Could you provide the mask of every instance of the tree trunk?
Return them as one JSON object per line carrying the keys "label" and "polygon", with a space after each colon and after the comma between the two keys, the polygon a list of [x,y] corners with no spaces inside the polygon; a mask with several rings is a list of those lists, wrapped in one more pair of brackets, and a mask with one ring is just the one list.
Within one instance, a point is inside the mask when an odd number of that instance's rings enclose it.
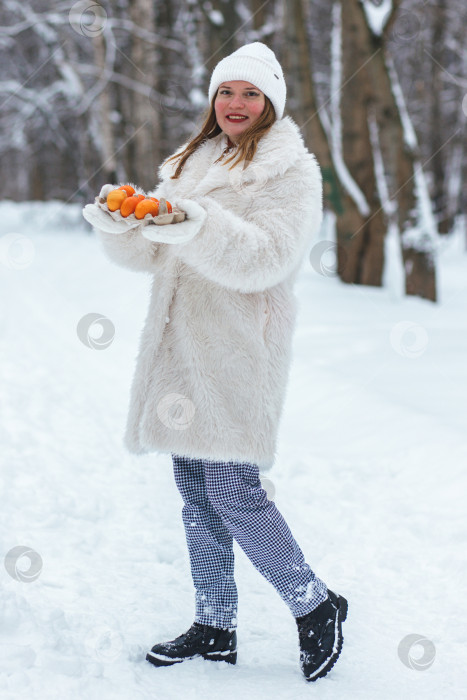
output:
{"label": "tree trunk", "polygon": [[295,80],[290,85],[287,110],[301,128],[307,146],[315,155],[320,166],[322,174],[324,207],[334,212],[336,217],[337,255],[337,273],[343,282],[351,283],[360,282],[360,262],[358,257],[350,254],[355,245],[353,241],[354,233],[364,227],[366,219],[361,214],[354,200],[342,185],[334,164],[327,135],[320,118],[314,88],[311,59],[310,44],[306,28],[306,14],[303,0],[290,0],[286,5],[284,14],[286,38],[284,56],[284,68],[288,75],[295,75]]}
{"label": "tree trunk", "polygon": [[259,31],[264,25],[266,21],[267,15],[268,5],[273,3],[269,2],[269,3],[262,0],[251,0],[251,6],[252,18],[253,26],[254,30]]}
{"label": "tree trunk", "polygon": [[[97,108],[100,140],[99,144],[102,156],[102,167],[99,174],[104,183],[115,183],[117,179],[117,169],[115,153],[116,149],[111,115],[112,110],[110,96],[111,84],[107,84],[106,88],[100,92],[97,102]],[[93,39],[94,62],[102,74],[105,68],[106,40],[103,32],[96,32],[96,36]]]}
{"label": "tree trunk", "polygon": [[372,95],[372,88],[367,70],[365,66],[370,48],[367,25],[361,21],[361,6],[359,0],[341,0],[342,16],[342,80],[341,103],[343,154],[344,160],[357,184],[363,193],[370,207],[370,214],[363,226],[353,233],[348,249],[350,257],[354,260],[357,268],[357,283],[381,286],[384,258],[384,240],[387,223],[378,192],[368,120],[368,108]]}
{"label": "tree trunk", "polygon": [[448,179],[446,171],[446,157],[444,148],[445,132],[442,110],[443,75],[445,62],[444,57],[444,49],[446,45],[446,15],[447,11],[446,0],[438,0],[432,11],[436,14],[432,27],[432,36],[430,50],[435,60],[430,61],[432,73],[430,91],[431,106],[430,133],[430,141],[432,145],[433,156],[430,164],[433,177],[432,197],[434,206],[434,212],[440,233],[445,234],[451,232],[454,222],[453,212],[449,212]]}
{"label": "tree trunk", "polygon": [[[346,0],[343,4],[349,24],[345,26],[345,34],[350,34],[350,25],[358,38],[359,65],[366,64],[364,69],[359,72],[355,87],[362,94],[365,85],[365,106],[361,107],[357,116],[357,123],[363,122],[368,109],[374,112],[378,128],[379,141],[390,198],[397,202],[397,218],[402,246],[402,254],[405,266],[406,294],[417,295],[434,301],[436,297],[434,258],[429,246],[412,244],[404,239],[407,234],[417,230],[417,238],[421,238],[423,225],[420,209],[421,203],[417,200],[416,191],[415,154],[416,142],[410,143],[410,135],[405,133],[399,106],[395,98],[396,86],[392,84],[385,58],[385,43],[389,28],[394,20],[397,4],[395,4],[392,15],[380,37],[372,33],[360,0]],[[351,112],[353,100],[358,98],[354,92],[353,99],[349,88],[347,109]],[[357,158],[360,150],[357,142],[355,147]],[[423,174],[419,173],[419,179],[423,178]],[[349,115],[345,109],[344,114]]]}
{"label": "tree trunk", "polygon": [[[151,93],[152,88],[157,90],[157,54],[153,45],[132,34],[130,70],[134,80],[147,85],[148,89],[147,94],[136,91],[124,91],[125,110],[127,122],[131,127],[132,134],[129,138],[125,149],[128,155],[128,179],[147,190],[153,188],[155,177],[154,172],[161,159],[160,150],[160,114],[163,107],[157,100],[152,98]],[[130,17],[134,24],[144,29],[155,29],[154,3],[150,0],[134,0],[130,5]]]}
{"label": "tree trunk", "polygon": [[[230,1],[220,0],[211,0],[210,4],[215,14],[207,11],[204,7],[205,3],[201,3],[201,7],[206,14],[207,20],[207,29],[206,33],[207,43],[206,50],[204,53],[207,57],[205,65],[206,69],[206,74],[209,78],[218,62],[224,57],[232,53],[236,48],[237,30],[239,27],[239,19],[236,8],[236,3]],[[222,21],[218,23],[217,19],[222,17]]]}

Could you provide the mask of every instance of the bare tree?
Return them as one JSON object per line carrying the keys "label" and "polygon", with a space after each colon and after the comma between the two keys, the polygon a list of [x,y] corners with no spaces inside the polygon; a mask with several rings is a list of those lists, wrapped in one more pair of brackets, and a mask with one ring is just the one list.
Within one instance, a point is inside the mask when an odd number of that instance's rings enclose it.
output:
{"label": "bare tree", "polygon": [[160,119],[160,104],[154,91],[158,84],[158,74],[157,55],[154,45],[145,36],[146,32],[155,33],[155,19],[154,4],[152,0],[134,0],[130,3],[129,12],[130,20],[136,30],[141,29],[142,33],[134,31],[131,36],[130,55],[126,67],[132,80],[146,87],[146,91],[142,90],[128,90],[121,104],[126,126],[133,132],[125,149],[128,179],[137,183],[145,189],[150,189],[154,184],[154,171],[161,158],[160,147],[161,140]]}
{"label": "bare tree", "polygon": [[359,261],[357,255],[351,256],[350,249],[354,232],[364,228],[368,211],[362,212],[355,200],[343,186],[331,150],[329,129],[324,129],[323,120],[326,116],[325,106],[318,108],[314,87],[309,39],[307,32],[307,19],[303,0],[292,0],[287,3],[288,11],[285,24],[288,48],[284,56],[288,74],[295,76],[289,100],[289,110],[300,126],[310,150],[315,153],[321,168],[324,187],[324,205],[336,214],[337,251],[337,271],[342,280],[349,283],[359,281]]}
{"label": "bare tree", "polygon": [[368,106],[372,97],[372,88],[367,69],[368,62],[374,57],[369,42],[369,35],[366,23],[361,22],[361,5],[359,0],[340,0],[342,16],[341,28],[342,44],[342,73],[340,109],[342,116],[342,131],[343,159],[370,207],[369,215],[362,226],[352,233],[348,246],[350,256],[357,261],[357,281],[364,284],[381,285],[384,257],[384,240],[387,224],[385,215],[379,195],[375,173],[373,151],[370,135],[368,119]]}
{"label": "bare tree", "polygon": [[308,146],[317,156],[323,173],[326,207],[335,213],[340,279],[351,283],[380,284],[384,250],[383,243],[389,220],[396,223],[400,230],[408,293],[435,299],[434,247],[437,240],[435,218],[442,232],[452,231],[459,216],[466,214],[467,151],[465,147],[467,72],[467,6],[463,0],[334,0],[331,12],[329,0],[172,0],[169,4],[163,0],[98,0],[93,4],[40,0],[6,1],[0,5],[0,170],[5,196],[13,199],[48,198],[89,201],[103,182],[132,180],[146,188],[153,187],[157,165],[197,128],[207,102],[207,89],[212,68],[223,57],[247,41],[266,41],[287,68],[288,110],[302,128]]}
{"label": "bare tree", "polygon": [[346,6],[352,14],[352,20],[361,30],[361,58],[365,63],[365,70],[360,72],[369,80],[368,108],[374,112],[378,128],[378,135],[389,195],[396,205],[397,221],[399,229],[405,273],[407,294],[417,295],[435,301],[436,295],[434,256],[437,233],[428,198],[424,199],[426,184],[418,155],[418,145],[392,60],[387,50],[386,40],[401,0],[393,0],[384,19],[371,22],[371,9],[369,3],[358,0],[348,0]]}

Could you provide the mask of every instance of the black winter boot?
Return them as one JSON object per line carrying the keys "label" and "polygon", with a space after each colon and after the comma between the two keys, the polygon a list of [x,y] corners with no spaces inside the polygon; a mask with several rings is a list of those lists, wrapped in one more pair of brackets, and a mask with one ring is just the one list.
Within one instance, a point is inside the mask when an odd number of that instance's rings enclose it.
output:
{"label": "black winter boot", "polygon": [[341,624],[346,618],[348,606],[347,600],[328,589],[328,598],[307,615],[296,618],[299,633],[300,651],[300,666],[307,681],[313,681],[325,676],[335,663],[342,649],[343,639]]}
{"label": "black winter boot", "polygon": [[237,637],[235,628],[222,629],[194,622],[188,631],[171,641],[156,644],[146,656],[146,660],[157,666],[167,666],[200,656],[206,659],[216,661],[225,661],[232,664],[236,664],[237,652]]}

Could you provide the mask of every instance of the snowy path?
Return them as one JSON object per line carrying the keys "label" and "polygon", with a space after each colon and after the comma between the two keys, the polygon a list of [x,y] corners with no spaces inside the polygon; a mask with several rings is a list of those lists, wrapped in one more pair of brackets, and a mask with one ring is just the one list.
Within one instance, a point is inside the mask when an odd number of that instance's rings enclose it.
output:
{"label": "snowy path", "polygon": [[[35,259],[23,270],[0,266],[1,426],[1,556],[20,544],[39,552],[44,566],[35,582],[13,580],[3,565],[0,575],[0,698],[59,699],[242,698],[398,699],[465,698],[466,689],[466,491],[467,288],[466,257],[456,239],[440,255],[441,302],[438,306],[417,299],[391,300],[387,290],[348,288],[305,267],[296,288],[302,304],[294,344],[295,357],[281,431],[279,459],[267,477],[275,486],[275,499],[311,565],[330,587],[349,598],[343,654],[330,675],[313,685],[303,681],[298,665],[298,643],[293,619],[278,596],[235,544],[239,606],[239,653],[236,667],[195,660],[169,669],[154,669],[143,658],[154,642],[172,638],[190,626],[193,614],[193,592],[181,517],[182,503],[172,477],[170,456],[153,454],[137,458],[126,453],[121,442],[135,355],[148,301],[149,277],[119,269],[105,259],[95,238],[78,229],[34,234]],[[79,319],[90,312],[100,312],[115,324],[115,339],[105,350],[91,350],[80,341],[75,330]],[[437,652],[433,665],[421,672],[407,668],[397,656],[399,641],[416,632],[432,642]],[[9,230],[30,235],[28,225],[11,219]],[[17,567],[27,569],[28,559],[21,558]],[[411,651],[414,659],[422,653],[420,645]],[[5,204],[3,221],[14,210]]]}

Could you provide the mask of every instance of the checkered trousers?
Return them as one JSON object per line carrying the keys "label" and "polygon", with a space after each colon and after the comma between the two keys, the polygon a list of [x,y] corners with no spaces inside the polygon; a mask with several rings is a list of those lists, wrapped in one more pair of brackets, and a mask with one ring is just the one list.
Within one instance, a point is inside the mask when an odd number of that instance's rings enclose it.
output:
{"label": "checkered trousers", "polygon": [[327,596],[327,587],[311,570],[283,517],[261,486],[258,467],[254,464],[203,460],[172,454],[175,481],[184,501],[182,513],[190,559],[191,571],[195,588],[195,622],[221,628],[237,627],[237,590],[234,578],[234,564],[233,537],[259,572],[270,581],[295,617],[305,615],[319,605]]}

